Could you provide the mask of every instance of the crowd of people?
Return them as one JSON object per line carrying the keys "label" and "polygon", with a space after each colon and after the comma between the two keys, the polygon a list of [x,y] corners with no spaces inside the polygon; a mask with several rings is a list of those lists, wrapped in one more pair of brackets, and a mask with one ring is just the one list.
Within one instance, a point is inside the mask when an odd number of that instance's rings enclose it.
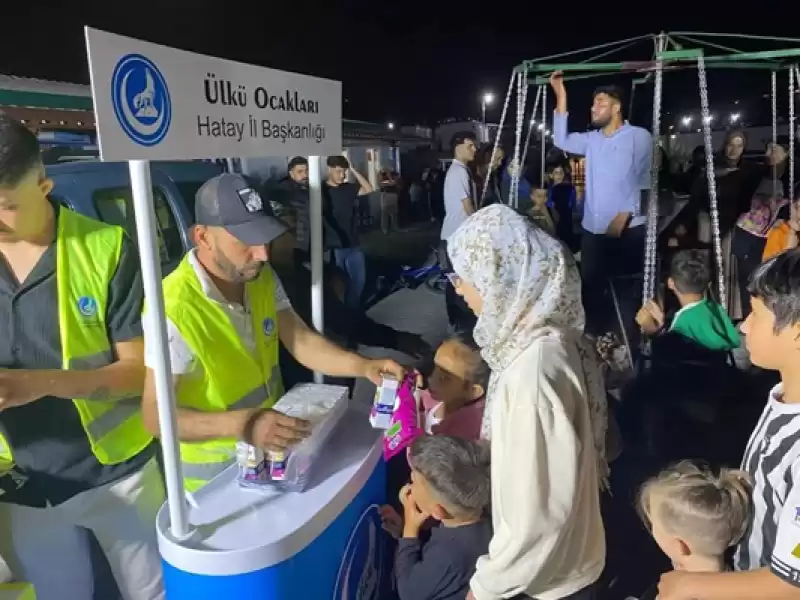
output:
{"label": "crowd of people", "polygon": [[[453,161],[444,183],[445,216],[442,228],[442,265],[448,275],[447,311],[458,337],[439,348],[435,373],[445,369],[459,384],[458,393],[442,390],[440,373],[430,380],[431,395],[443,401],[426,403],[426,430],[442,441],[423,437],[409,451],[411,482],[400,490],[400,511],[385,507],[385,527],[398,537],[397,574],[401,598],[498,598],[581,599],[601,596],[601,575],[606,564],[606,542],[621,532],[604,530],[601,503],[621,443],[636,452],[650,441],[646,415],[653,415],[652,389],[641,385],[659,369],[640,370],[624,390],[621,404],[608,399],[598,342],[609,326],[605,291],[609,278],[622,271],[641,273],[645,236],[642,196],[648,189],[653,147],[650,132],[624,122],[622,96],[617,88],[599,88],[593,96],[591,133],[568,133],[567,95],[559,72],[550,79],[557,100],[554,117],[555,144],[567,153],[584,155],[585,176],[580,197],[574,187],[563,195],[569,208],[582,202],[580,244],[558,232],[558,204],[550,201],[563,178],[562,166],[551,170],[551,184],[546,190],[521,182],[532,203],[511,208],[503,202],[503,161],[481,162],[481,149],[469,132],[453,137]],[[637,502],[645,526],[674,567],[639,597],[666,600],[800,598],[800,537],[797,533],[797,471],[800,460],[797,411],[800,389],[795,389],[800,333],[800,252],[797,248],[796,206],[781,220],[778,209],[790,202],[788,187],[758,191],[773,170],[753,165],[751,174],[741,163],[743,133],[729,134],[716,176],[720,181],[733,175],[741,179],[728,190],[726,181],[718,185],[723,237],[735,227],[751,234],[758,221],[757,247],[728,260],[741,278],[733,288],[746,302],[744,315],[729,315],[710,287],[715,274],[706,248],[683,239],[666,244],[675,249],[663,281],[678,307],[671,315],[660,300],[646,303],[635,317],[639,330],[650,343],[649,362],[692,365],[694,380],[674,367],[656,405],[657,418],[677,409],[688,385],[717,393],[730,371],[712,369],[711,355],[726,369],[736,369],[729,355],[744,346],[755,369],[780,375],[747,442],[736,449],[740,470],[696,461],[710,456],[676,438],[672,445],[680,462],[655,469],[642,483]],[[785,177],[785,159],[780,140],[768,149],[766,165]],[[619,435],[609,402],[621,410],[622,440]],[[485,387],[474,375],[489,372]],[[731,207],[730,196],[749,198]],[[435,430],[458,418],[458,427]],[[472,426],[482,408],[481,429]],[[666,236],[686,236],[673,228]]]}
{"label": "crowd of people", "polygon": [[[601,595],[608,545],[619,532],[605,528],[601,501],[609,492],[620,445],[637,451],[650,445],[662,420],[696,387],[713,396],[734,367],[728,355],[744,345],[755,368],[780,375],[747,444],[737,448],[741,469],[700,466],[703,450],[672,439],[674,466],[659,465],[643,482],[637,501],[645,525],[674,568],[641,597],[668,600],[792,599],[800,596],[800,443],[799,439],[800,263],[798,204],[788,188],[787,156],[781,139],[768,147],[766,168],[743,160],[744,133],[730,132],[716,172],[728,286],[739,298],[741,315],[710,292],[715,274],[707,250],[689,242],[692,219],[697,243],[707,240],[700,165],[687,186],[693,197],[691,217],[666,233],[674,253],[663,282],[673,298],[644,304],[634,321],[650,344],[649,362],[622,391],[621,401],[609,398],[600,343],[615,317],[606,293],[609,277],[640,272],[645,241],[642,190],[648,189],[653,147],[651,133],[624,121],[622,95],[616,87],[598,88],[592,99],[593,132],[569,133],[566,89],[558,72],[550,78],[555,96],[554,143],[573,158],[549,166],[547,182],[530,183],[519,166],[465,132],[453,138],[453,162],[442,181],[441,266],[448,279],[445,300],[454,335],[436,349],[431,370],[420,373],[424,435],[389,463],[389,503],[381,509],[386,531],[397,539],[395,574],[400,600],[593,600]],[[19,578],[33,583],[40,599],[91,599],[94,585],[89,549],[90,531],[104,552],[125,600],[158,600],[165,597],[153,523],[165,496],[156,458],[159,432],[154,373],[158,357],[143,298],[136,248],[120,229],[80,215],[54,202],[35,136],[19,122],[0,114],[0,308],[7,337],[0,349],[0,553]],[[393,360],[364,358],[352,349],[360,342],[423,357],[431,351],[420,337],[374,323],[362,311],[366,259],[359,243],[358,200],[374,189],[344,156],[330,156],[323,188],[324,300],[334,342],[309,327],[308,161],[292,158],[287,179],[260,192],[243,176],[224,172],[197,191],[191,249],[164,282],[169,357],[177,402],[177,429],[186,490],[197,490],[233,462],[237,438],[267,449],[286,449],[309,434],[309,423],[270,410],[285,388],[318,370],[334,378],[403,378],[406,370]],[[380,181],[391,194],[397,190],[396,176],[387,172]]]}

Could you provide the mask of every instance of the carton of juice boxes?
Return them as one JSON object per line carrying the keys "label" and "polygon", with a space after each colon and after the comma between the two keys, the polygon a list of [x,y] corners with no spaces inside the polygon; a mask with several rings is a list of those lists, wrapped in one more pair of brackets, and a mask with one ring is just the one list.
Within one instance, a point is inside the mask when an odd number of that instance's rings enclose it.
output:
{"label": "carton of juice boxes", "polygon": [[312,465],[321,454],[323,446],[348,408],[348,391],[346,387],[322,384],[300,384],[289,391],[271,408],[277,412],[309,421],[311,425],[311,435],[286,451],[262,450],[242,441],[237,443],[238,482],[243,487],[267,490],[276,486],[288,491],[302,491],[307,486]]}

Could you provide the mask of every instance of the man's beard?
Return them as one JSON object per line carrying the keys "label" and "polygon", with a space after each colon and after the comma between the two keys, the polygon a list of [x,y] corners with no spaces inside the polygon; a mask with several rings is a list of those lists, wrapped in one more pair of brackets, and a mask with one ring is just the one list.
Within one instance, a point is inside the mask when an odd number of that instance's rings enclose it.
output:
{"label": "man's beard", "polygon": [[263,268],[265,263],[258,261],[254,261],[238,268],[221,253],[216,251],[214,258],[216,265],[225,276],[231,283],[245,283],[253,280],[257,278]]}
{"label": "man's beard", "polygon": [[592,126],[599,129],[606,127],[611,121],[611,116],[601,117],[593,118],[591,122]]}

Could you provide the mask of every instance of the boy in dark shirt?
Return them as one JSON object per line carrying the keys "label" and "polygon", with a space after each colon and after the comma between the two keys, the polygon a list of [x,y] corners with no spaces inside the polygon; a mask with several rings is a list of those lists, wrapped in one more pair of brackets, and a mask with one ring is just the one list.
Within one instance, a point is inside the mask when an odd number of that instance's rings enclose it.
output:
{"label": "boy in dark shirt", "polygon": [[553,208],[548,205],[548,191],[543,187],[533,187],[530,194],[531,203],[531,207],[527,213],[530,219],[537,225],[551,235],[556,237],[558,219],[558,215]]}
{"label": "boy in dark shirt", "polygon": [[[399,539],[395,564],[399,600],[464,600],[469,592],[469,581],[474,573],[477,558],[487,552],[492,535],[491,523],[486,513],[490,499],[489,446],[444,435],[419,437],[411,446],[408,455],[412,470],[411,481],[399,492],[404,514],[402,518],[390,506],[383,507],[384,528]],[[423,544],[420,540],[420,530],[429,518],[439,522],[431,531],[428,541]]]}
{"label": "boy in dark shirt", "polygon": [[560,165],[555,165],[549,173],[550,183],[547,190],[548,194],[547,204],[557,215],[556,234],[572,251],[576,251],[580,248],[573,229],[573,213],[577,205],[577,195],[576,188],[567,180],[564,168]]}

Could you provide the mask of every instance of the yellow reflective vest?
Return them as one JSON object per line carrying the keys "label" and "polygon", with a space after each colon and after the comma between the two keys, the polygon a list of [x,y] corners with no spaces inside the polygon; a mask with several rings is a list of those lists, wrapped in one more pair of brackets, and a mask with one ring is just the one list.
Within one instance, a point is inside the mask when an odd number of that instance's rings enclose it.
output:
{"label": "yellow reflective vest", "polygon": [[[113,363],[115,358],[108,336],[106,322],[109,288],[119,262],[124,234],[121,228],[105,224],[61,207],[58,219],[56,242],[56,261],[57,301],[62,351],[62,370],[94,370]],[[141,399],[137,397],[112,402],[81,399],[73,399],[93,454],[102,465],[113,465],[129,460],[146,448],[153,440],[144,425],[141,413]],[[14,464],[12,449],[5,436],[0,433],[0,473],[10,470]]]}
{"label": "yellow reflective vest", "polygon": [[10,583],[0,584],[0,600],[36,600],[36,596],[35,591],[32,585],[27,583],[18,583]]}
{"label": "yellow reflective vest", "polygon": [[[221,306],[207,297],[187,254],[176,269],[164,281],[166,315],[181,334],[201,367],[197,372],[183,375],[177,387],[177,402],[180,407],[203,412],[221,412],[272,406],[284,394],[279,365],[279,346],[274,282],[271,268],[265,268],[256,279],[245,284],[256,345],[255,355],[244,343]],[[180,447],[185,489],[195,491],[222,472],[235,460],[237,439],[219,439],[205,442],[181,442]]]}

